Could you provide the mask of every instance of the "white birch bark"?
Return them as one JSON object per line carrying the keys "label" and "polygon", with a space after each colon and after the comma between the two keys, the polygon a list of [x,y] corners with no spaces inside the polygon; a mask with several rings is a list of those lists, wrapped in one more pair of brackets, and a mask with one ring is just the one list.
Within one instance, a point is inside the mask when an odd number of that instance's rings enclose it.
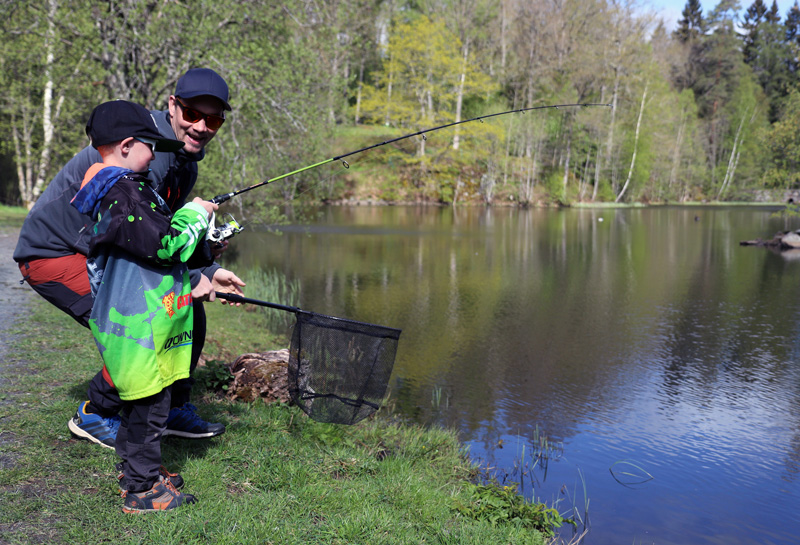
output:
{"label": "white birch bark", "polygon": [[[740,121],[737,131],[726,171],[726,173],[717,196],[720,200],[725,191],[732,181],[736,168],[740,154],[739,148],[742,138],[742,133],[747,116],[745,113]],[[750,121],[755,117],[755,108]]]}
{"label": "white birch bark", "polygon": [[363,85],[364,67],[364,57],[363,55],[360,62],[359,73],[359,77],[357,91],[355,113],[355,117],[354,121],[357,126],[360,119],[360,111],[362,96]]}
{"label": "white birch bark", "polygon": [[615,202],[620,202],[628,187],[632,177],[632,173],[634,169],[638,148],[638,142],[640,131],[641,122],[645,105],[649,82],[645,84],[637,122],[635,133],[633,154],[632,155],[631,162],[627,178],[620,192],[616,197]]}
{"label": "white birch bark", "polygon": [[[466,75],[469,45],[465,44],[463,51],[462,67],[456,99],[456,111],[455,122],[460,122],[462,113],[463,99]],[[454,128],[454,134],[452,148],[458,151],[460,143],[460,125],[456,125]]]}

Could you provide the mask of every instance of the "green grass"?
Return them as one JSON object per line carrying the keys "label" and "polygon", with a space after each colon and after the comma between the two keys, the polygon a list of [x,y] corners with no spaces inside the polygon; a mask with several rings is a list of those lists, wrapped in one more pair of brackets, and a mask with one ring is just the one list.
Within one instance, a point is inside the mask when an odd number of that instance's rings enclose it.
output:
{"label": "green grass", "polygon": [[23,207],[11,207],[0,203],[0,225],[7,226],[13,226],[20,227],[22,224],[27,214],[28,210]]}
{"label": "green grass", "polygon": [[[228,431],[216,439],[193,441],[169,438],[163,442],[163,460],[169,470],[180,472],[186,480],[185,491],[196,495],[200,503],[169,512],[139,516],[123,514],[114,471],[117,460],[113,451],[70,437],[66,423],[85,394],[89,378],[101,367],[90,333],[38,298],[32,298],[7,349],[0,404],[0,543],[94,543],[132,544],[136,543],[293,544],[543,543],[541,534],[519,523],[495,524],[465,516],[455,508],[475,502],[469,480],[476,475],[453,432],[408,425],[385,415],[349,427],[320,424],[309,419],[295,407],[225,401],[208,392],[197,392],[195,401],[204,418],[225,423]],[[259,314],[217,304],[207,305],[209,318],[208,357],[225,359],[244,352],[285,347],[285,339],[264,333]]]}

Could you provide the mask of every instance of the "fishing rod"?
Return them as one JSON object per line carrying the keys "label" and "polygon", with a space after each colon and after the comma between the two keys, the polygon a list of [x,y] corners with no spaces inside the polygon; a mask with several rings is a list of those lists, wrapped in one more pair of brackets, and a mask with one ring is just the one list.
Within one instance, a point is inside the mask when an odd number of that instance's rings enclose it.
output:
{"label": "fishing rod", "polygon": [[[345,158],[412,137],[421,135],[425,138],[425,134],[431,132],[475,121],[482,121],[489,118],[515,113],[522,113],[535,110],[569,108],[574,107],[611,107],[611,104],[593,103],[575,103],[571,104],[548,105],[516,109],[479,116],[464,120],[449,123],[408,134],[368,146],[324,160],[241,189],[213,197],[210,201],[220,205],[233,197],[280,180],[318,167],[336,161],[342,161],[344,168],[349,168],[349,164]],[[220,245],[227,239],[242,231],[243,227],[239,224],[231,214],[226,214],[227,221],[217,229],[215,222],[215,218],[212,216],[206,238],[215,245]]]}
{"label": "fishing rod", "polygon": [[316,163],[281,175],[236,191],[215,196],[211,201],[217,204],[221,204],[233,197],[257,188],[318,167],[332,162],[341,160],[344,167],[349,169],[349,164],[345,158],[399,141],[421,135],[431,132],[475,121],[482,121],[493,117],[515,113],[523,113],[529,111],[548,109],[556,109],[574,107],[611,107],[612,104],[586,103],[549,105],[515,109],[497,113],[483,115],[468,119],[449,123],[408,134],[378,143],[321,161]]}

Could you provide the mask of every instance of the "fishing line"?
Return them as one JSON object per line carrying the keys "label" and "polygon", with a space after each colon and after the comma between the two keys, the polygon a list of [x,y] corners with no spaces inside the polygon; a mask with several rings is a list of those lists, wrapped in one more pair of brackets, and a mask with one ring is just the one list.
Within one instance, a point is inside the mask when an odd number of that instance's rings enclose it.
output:
{"label": "fishing line", "polygon": [[354,155],[368,151],[382,146],[420,135],[426,139],[425,134],[431,132],[475,121],[482,121],[489,118],[515,113],[522,113],[535,110],[569,108],[576,107],[611,107],[612,104],[586,103],[549,105],[515,109],[496,113],[479,116],[464,120],[449,123],[408,134],[368,146],[309,165],[261,182],[239,190],[215,196],[211,201],[217,204],[223,203],[233,197],[243,193],[303,172],[340,160],[345,168],[350,168],[349,164],[345,159]]}

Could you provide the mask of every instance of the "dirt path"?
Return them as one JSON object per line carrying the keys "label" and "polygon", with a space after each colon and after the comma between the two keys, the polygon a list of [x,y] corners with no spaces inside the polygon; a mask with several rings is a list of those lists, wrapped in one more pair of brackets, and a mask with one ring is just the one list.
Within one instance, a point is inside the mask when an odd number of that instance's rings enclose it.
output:
{"label": "dirt path", "polygon": [[[8,348],[8,343],[13,337],[15,331],[19,331],[20,323],[26,315],[26,310],[27,301],[32,297],[34,292],[26,285],[20,285],[21,276],[18,268],[12,258],[13,252],[18,238],[19,228],[7,227],[0,227],[0,395],[0,403],[13,403],[13,393],[8,392],[9,377],[13,375],[22,362],[9,362],[7,358]],[[4,454],[0,451],[0,469],[7,469],[13,467],[16,462],[16,457],[12,454]],[[0,446],[12,445],[16,439],[13,433],[5,433],[0,430]],[[0,537],[0,543],[5,542]]]}
{"label": "dirt path", "polygon": [[[11,227],[0,227],[0,373],[4,370],[7,366],[6,357],[8,341],[13,338],[14,331],[19,327],[19,323],[26,315],[26,302],[35,294],[27,284],[20,285],[21,276],[18,268],[12,257],[18,238],[19,228]],[[0,386],[4,382],[1,373],[0,375]]]}

